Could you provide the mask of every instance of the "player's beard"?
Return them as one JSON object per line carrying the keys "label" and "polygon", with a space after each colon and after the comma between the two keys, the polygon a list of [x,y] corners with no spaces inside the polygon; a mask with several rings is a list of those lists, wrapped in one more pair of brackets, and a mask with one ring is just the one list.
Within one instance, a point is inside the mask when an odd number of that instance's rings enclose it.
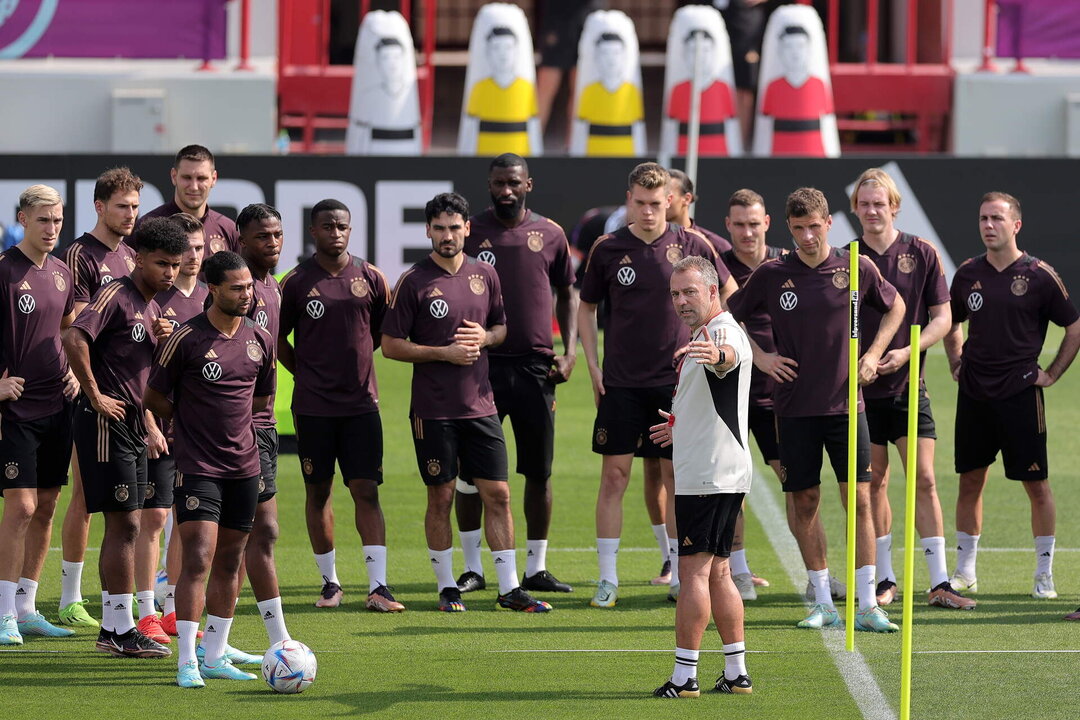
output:
{"label": "player's beard", "polygon": [[525,205],[525,196],[521,196],[510,203],[504,203],[499,201],[499,199],[492,197],[494,214],[501,220],[513,220],[517,218]]}

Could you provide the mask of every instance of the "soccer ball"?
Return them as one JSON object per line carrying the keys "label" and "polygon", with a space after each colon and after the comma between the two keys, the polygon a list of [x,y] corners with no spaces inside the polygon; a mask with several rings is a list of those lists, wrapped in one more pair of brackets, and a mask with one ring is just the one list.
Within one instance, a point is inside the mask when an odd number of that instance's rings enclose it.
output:
{"label": "soccer ball", "polygon": [[272,689],[279,693],[294,694],[302,692],[314,682],[317,670],[317,661],[313,652],[303,643],[293,640],[286,640],[272,645],[263,656],[262,669],[262,677]]}

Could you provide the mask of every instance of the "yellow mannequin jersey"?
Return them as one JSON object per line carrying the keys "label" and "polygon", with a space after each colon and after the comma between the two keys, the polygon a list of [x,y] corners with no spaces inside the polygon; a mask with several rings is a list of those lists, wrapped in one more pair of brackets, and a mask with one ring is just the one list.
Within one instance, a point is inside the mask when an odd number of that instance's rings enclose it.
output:
{"label": "yellow mannequin jersey", "polygon": [[[477,155],[496,155],[509,152],[525,156],[531,154],[526,126],[526,122],[538,114],[535,90],[533,84],[518,76],[508,88],[502,88],[489,76],[475,84],[469,95],[467,114],[478,119],[481,124],[477,139]],[[500,124],[507,124],[504,128],[492,127]]]}
{"label": "yellow mannequin jersey", "polygon": [[[591,124],[585,152],[590,156],[631,156],[635,154],[631,129],[632,125],[643,120],[644,111],[641,93],[634,84],[624,83],[612,94],[599,81],[588,86],[583,90],[579,103],[578,118]],[[603,129],[604,134],[595,133],[597,129]]]}

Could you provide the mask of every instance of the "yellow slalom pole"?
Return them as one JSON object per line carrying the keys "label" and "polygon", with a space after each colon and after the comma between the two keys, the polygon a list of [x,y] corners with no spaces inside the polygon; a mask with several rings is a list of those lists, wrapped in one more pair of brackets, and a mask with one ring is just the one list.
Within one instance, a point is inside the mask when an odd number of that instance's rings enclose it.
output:
{"label": "yellow slalom pole", "polygon": [[902,659],[900,720],[910,720],[912,643],[913,639],[913,600],[915,593],[914,568],[915,546],[916,469],[917,461],[920,363],[920,326],[913,323],[911,327],[909,373],[906,478],[904,582],[906,586],[903,595]]}
{"label": "yellow slalom pole", "polygon": [[854,633],[856,609],[855,601],[856,525],[856,480],[858,375],[859,341],[859,314],[858,310],[859,276],[859,242],[855,241],[849,244],[850,259],[849,278],[850,302],[849,325],[850,331],[848,381],[848,436],[847,495],[847,597],[845,619],[845,639],[847,651],[854,651]]}

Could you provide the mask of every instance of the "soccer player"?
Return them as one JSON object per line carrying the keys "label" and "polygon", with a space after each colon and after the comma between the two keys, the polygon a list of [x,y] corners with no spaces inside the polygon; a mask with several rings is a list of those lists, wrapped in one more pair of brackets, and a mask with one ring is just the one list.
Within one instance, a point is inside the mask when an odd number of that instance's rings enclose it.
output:
{"label": "soccer player", "polygon": [[[165,435],[169,451],[147,459],[148,486],[136,553],[136,587],[139,594],[153,587],[146,585],[148,576],[152,581],[159,551],[156,534],[151,538],[148,529],[153,526],[147,515],[158,508],[166,508],[166,573],[164,592],[161,601],[163,613],[158,621],[165,636],[176,636],[175,593],[176,580],[179,576],[181,559],[179,534],[171,532],[175,462],[173,451],[174,439],[171,422],[158,419],[158,424]],[[169,219],[178,224],[188,237],[188,248],[183,255],[180,268],[172,287],[154,298],[161,310],[161,317],[169,322],[173,330],[202,311],[209,292],[207,286],[197,278],[203,262],[205,244],[202,225],[196,218],[186,213],[178,213]],[[161,642],[160,635],[154,636],[141,627],[140,631]],[[140,627],[144,623],[151,625],[154,621],[140,617]],[[153,611],[152,600],[145,609]],[[145,617],[156,618],[156,613],[152,612]],[[139,603],[140,616],[145,608]],[[154,486],[154,493],[150,494],[150,486]]]}
{"label": "soccer player", "polygon": [[[799,622],[799,627],[816,628],[835,626],[841,622],[833,602],[823,534],[818,536],[814,523],[820,503],[822,448],[827,452],[837,478],[842,502],[846,505],[847,491],[848,424],[849,254],[828,244],[828,233],[832,220],[824,194],[813,188],[799,188],[788,196],[785,208],[787,223],[797,251],[760,265],[729,302],[734,318],[745,323],[760,311],[770,315],[777,348],[774,400],[783,488],[793,496],[795,535],[816,597],[810,616]],[[875,538],[869,491],[870,465],[868,432],[860,395],[858,417],[856,507],[846,511],[857,513],[856,572],[860,608],[856,616],[856,630],[895,632],[898,628],[877,604],[875,592]],[[859,360],[859,383],[873,381],[882,355],[904,317],[904,302],[868,258],[859,258],[860,302],[883,313],[879,329]]]}
{"label": "soccer player", "polygon": [[144,410],[143,395],[157,341],[171,333],[171,325],[159,321],[160,309],[153,297],[171,286],[187,246],[187,237],[180,227],[166,218],[144,223],[135,234],[136,266],[131,275],[107,284],[63,334],[64,350],[84,393],[75,408],[73,436],[81,470],[87,511],[104,515],[105,529],[100,556],[100,569],[109,598],[96,645],[99,650],[118,656],[161,657],[171,654],[170,650],[136,629],[131,612],[135,569],[134,555],[147,483],[146,455],[150,448],[159,455],[168,446],[152,415]]}
{"label": "soccer player", "polygon": [[[123,240],[133,233],[138,213],[142,181],[125,166],[106,171],[96,179],[94,193],[94,205],[97,216],[95,227],[75,240],[65,251],[65,261],[72,274],[74,291],[74,311],[76,318],[102,286],[129,274],[135,266],[135,249]],[[59,619],[62,624],[97,628],[99,623],[87,613],[81,591],[81,581],[91,517],[86,508],[77,454],[72,456],[73,483],[72,494],[64,519],[62,533],[62,589],[59,604]],[[109,597],[102,579],[102,611]]]}
{"label": "soccer player", "polygon": [[439,588],[439,609],[450,613],[466,610],[452,572],[452,536],[449,516],[455,488],[452,481],[457,474],[477,487],[484,506],[485,531],[499,583],[498,607],[527,612],[548,612],[552,606],[534,599],[518,584],[505,443],[489,379],[487,348],[500,344],[506,337],[506,323],[499,278],[493,267],[463,254],[464,240],[470,233],[468,201],[454,192],[436,195],[425,207],[426,231],[432,242],[432,254],[402,274],[394,290],[382,329],[383,356],[414,364],[410,412],[419,471],[427,488],[427,510],[424,524],[430,558]]}
{"label": "soccer player", "polygon": [[691,179],[682,170],[672,169],[667,171],[670,175],[669,190],[672,199],[666,215],[666,220],[682,227],[692,229],[705,236],[712,244],[718,253],[724,253],[732,248],[732,243],[715,233],[697,224],[690,214],[690,206],[699,199],[694,192],[694,185]]}
{"label": "soccer player", "polygon": [[[1057,597],[1053,579],[1056,509],[1049,483],[1043,392],[1064,374],[1080,349],[1080,315],[1069,298],[1065,285],[1052,267],[1017,248],[1017,236],[1022,226],[1020,201],[1005,192],[989,192],[980,199],[979,228],[986,253],[968,260],[957,269],[951,285],[952,327],[944,342],[953,378],[959,382],[955,431],[955,467],[960,476],[956,510],[957,566],[950,585],[958,591],[977,591],[976,554],[982,527],[982,495],[990,466],[1001,451],[1005,478],[1020,481],[1030,501],[1036,560],[1032,598],[1049,600]],[[1038,365],[1048,323],[1052,321],[1066,330],[1055,358],[1045,370]],[[966,343],[959,325],[967,320],[969,324]]]}
{"label": "soccer player", "polygon": [[0,537],[0,645],[22,645],[24,635],[66,637],[75,631],[51,625],[35,607],[38,583],[51,538],[52,522],[61,487],[67,483],[67,468],[71,453],[71,402],[79,391],[61,349],[60,334],[75,319],[72,276],[66,265],[48,253],[56,246],[63,221],[63,206],[58,191],[46,185],[32,185],[19,196],[18,223],[24,227],[23,240],[0,255],[0,397],[3,411],[0,415],[0,494],[4,498]]}
{"label": "soccer player", "polygon": [[[524,158],[510,153],[498,156],[489,165],[488,186],[493,206],[470,219],[471,232],[465,242],[465,253],[495,267],[500,280],[507,319],[507,340],[488,351],[490,379],[500,422],[509,414],[517,446],[517,472],[525,476],[524,505],[527,530],[527,566],[520,585],[530,591],[571,592],[573,587],[560,581],[545,568],[552,509],[551,471],[554,448],[555,385],[568,380],[576,362],[578,295],[567,240],[560,226],[526,207],[527,197],[534,185]],[[466,567],[457,584],[462,593],[485,587],[480,557],[482,503],[474,486],[459,480],[455,506]],[[552,287],[555,291],[555,311],[563,341],[563,355],[555,355],[552,346]]]}
{"label": "soccer player", "polygon": [[[253,415],[260,465],[257,508],[252,529],[244,556],[245,568],[271,645],[291,638],[285,626],[274,558],[274,548],[278,535],[276,492],[276,481],[278,458],[278,438],[273,394],[264,408]],[[278,263],[283,241],[281,214],[268,204],[256,203],[245,207],[236,218],[240,237],[241,255],[247,264],[253,283],[253,298],[246,315],[269,333],[272,342],[278,337],[281,295],[279,284],[272,274]],[[276,362],[272,367],[276,384]]]}
{"label": "soccer player", "polygon": [[150,211],[140,218],[140,222],[153,217],[168,217],[181,212],[192,215],[203,224],[207,256],[223,250],[238,251],[238,234],[236,226],[232,220],[210,208],[208,204],[210,192],[218,180],[214,156],[210,150],[200,145],[189,145],[180,149],[176,155],[170,177],[175,190],[173,199]]}
{"label": "soccer player", "polygon": [[[268,333],[246,316],[254,300],[253,279],[243,258],[225,250],[210,257],[203,266],[211,297],[210,307],[181,326],[158,350],[146,391],[146,406],[159,417],[174,420],[177,478],[174,493],[178,530],[182,539],[183,561],[176,593],[178,641],[178,686],[187,688],[204,687],[203,678],[248,680],[256,677],[235,667],[227,652],[245,547],[256,516],[259,492],[260,460],[252,414],[266,408],[274,391],[274,342]],[[196,651],[196,635],[205,600],[207,615],[203,656],[200,663]]]}
{"label": "soccer player", "polygon": [[309,537],[323,584],[316,607],[337,607],[344,595],[337,575],[332,494],[335,461],[354,502],[354,523],[362,539],[369,586],[366,606],[372,611],[397,612],[405,609],[387,589],[387,556],[385,523],[379,500],[378,486],[382,483],[383,444],[373,354],[380,341],[382,323],[390,293],[387,280],[379,268],[349,253],[351,211],[338,200],[321,200],[312,208],[310,232],[315,244],[315,253],[283,278],[281,314],[277,340],[282,365],[295,376],[292,404],[306,495],[305,510]]}
{"label": "soccer player", "polygon": [[681,321],[691,328],[691,340],[679,363],[677,386],[670,413],[659,411],[666,421],[650,427],[652,442],[673,448],[675,487],[674,505],[679,533],[679,574],[682,588],[677,600],[675,666],[670,680],[652,693],[659,698],[699,697],[697,670],[701,641],[711,613],[723,643],[725,667],[714,688],[723,693],[750,694],[753,686],[746,670],[742,599],[731,577],[729,562],[737,517],[752,480],[753,464],[749,448],[748,411],[753,356],[746,334],[720,304],[718,278],[712,261],[691,255],[675,264],[670,279],[671,300]]}
{"label": "soccer player", "polygon": [[[920,354],[943,338],[952,325],[948,284],[936,249],[928,242],[893,226],[902,199],[893,179],[878,167],[864,171],[857,180],[851,196],[852,209],[861,223],[860,253],[872,260],[885,279],[892,284],[903,299],[907,310],[899,330],[889,343],[877,370],[878,378],[863,388],[871,452],[871,497],[876,538],[877,597],[879,605],[890,605],[897,593],[896,576],[892,567],[892,515],[888,497],[889,467],[888,443],[895,444],[906,469],[907,457],[909,362],[912,350],[910,346],[910,326],[920,324]],[[934,475],[935,426],[924,382],[920,375],[916,469],[916,521],[930,578],[929,605],[957,609],[974,609],[975,601],[957,594],[948,583],[942,515]],[[875,336],[882,314],[868,306],[859,318],[864,337]]]}
{"label": "soccer player", "polygon": [[[669,410],[676,378],[673,366],[678,350],[686,345],[689,333],[668,304],[670,268],[684,256],[699,255],[715,263],[721,282],[721,302],[737,288],[713,245],[698,233],[666,221],[666,213],[671,201],[669,172],[655,163],[642,163],[629,174],[626,199],[631,225],[597,239],[590,251],[582,284],[578,326],[591,378],[597,410],[593,434],[593,452],[603,456],[596,512],[597,540],[600,583],[591,604],[595,607],[613,608],[617,600],[618,575],[616,557],[622,525],[622,499],[628,485],[635,450],[644,458],[646,483],[660,481],[670,497],[673,491],[671,451],[647,442],[648,431],[659,410]],[[672,504],[658,518],[667,522],[653,528],[660,543],[666,538],[670,549],[677,545]],[[597,305],[606,298],[610,314],[605,332],[604,363],[601,370],[598,351]],[[671,600],[677,596],[677,549],[671,553]]]}

